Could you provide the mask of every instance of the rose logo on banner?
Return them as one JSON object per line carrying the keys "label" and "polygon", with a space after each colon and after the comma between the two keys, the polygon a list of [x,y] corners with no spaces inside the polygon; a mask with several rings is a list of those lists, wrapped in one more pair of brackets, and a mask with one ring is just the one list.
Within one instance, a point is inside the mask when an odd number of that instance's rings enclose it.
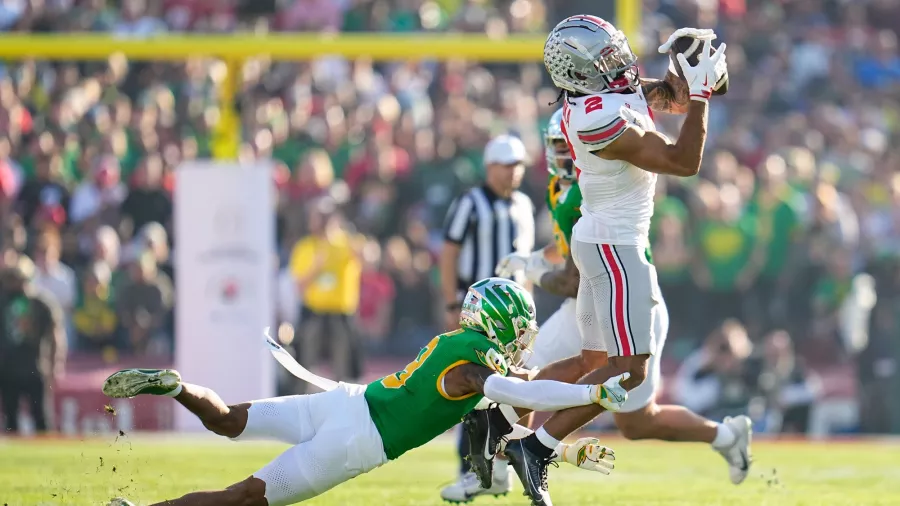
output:
{"label": "rose logo on banner", "polygon": [[[251,165],[206,161],[185,162],[176,171],[175,214],[176,244],[175,253],[177,270],[176,367],[184,374],[204,384],[215,385],[218,392],[230,398],[265,398],[274,395],[274,376],[268,351],[259,344],[259,329],[271,325],[274,314],[274,276],[276,272],[274,202],[271,165],[265,162]],[[181,430],[199,430],[203,427],[187,413],[176,410],[176,427]],[[196,360],[210,349],[215,350],[216,360]],[[244,372],[240,377],[233,374],[239,363]]]}

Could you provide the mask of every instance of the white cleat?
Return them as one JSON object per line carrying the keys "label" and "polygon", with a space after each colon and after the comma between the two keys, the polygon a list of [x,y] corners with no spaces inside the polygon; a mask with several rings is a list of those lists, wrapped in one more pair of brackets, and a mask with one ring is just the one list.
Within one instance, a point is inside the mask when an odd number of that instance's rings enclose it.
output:
{"label": "white cleat", "polygon": [[136,506],[131,502],[126,499],[122,498],[114,498],[109,502],[107,506]]}
{"label": "white cleat", "polygon": [[474,473],[469,472],[463,475],[455,482],[443,488],[440,494],[443,500],[453,503],[467,503],[471,501],[476,497],[484,495],[499,496],[504,496],[512,490],[512,484],[509,478],[509,472],[503,473],[494,471],[492,485],[488,490],[482,487],[478,478]]}
{"label": "white cleat", "polygon": [[743,415],[736,417],[726,417],[722,423],[735,434],[735,442],[729,447],[722,449],[716,449],[729,464],[729,473],[732,483],[736,485],[742,483],[748,475],[752,460],[752,456],[750,447],[752,438],[752,422],[748,417]]}

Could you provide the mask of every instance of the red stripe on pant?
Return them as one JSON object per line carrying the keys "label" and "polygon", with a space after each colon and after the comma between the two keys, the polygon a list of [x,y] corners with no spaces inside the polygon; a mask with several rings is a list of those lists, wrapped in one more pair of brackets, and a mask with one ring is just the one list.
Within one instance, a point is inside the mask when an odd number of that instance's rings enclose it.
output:
{"label": "red stripe on pant", "polygon": [[625,284],[622,271],[609,245],[603,244],[602,249],[603,253],[612,275],[614,306],[614,321],[612,322],[616,330],[616,334],[621,346],[622,352],[622,356],[629,356],[633,355],[633,351],[631,347],[626,323],[625,306]]}

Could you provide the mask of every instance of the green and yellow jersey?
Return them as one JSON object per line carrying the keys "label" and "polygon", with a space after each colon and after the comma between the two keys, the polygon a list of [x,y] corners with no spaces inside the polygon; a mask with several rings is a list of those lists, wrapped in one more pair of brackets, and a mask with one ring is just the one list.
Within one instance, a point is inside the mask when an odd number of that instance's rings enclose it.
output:
{"label": "green and yellow jersey", "polygon": [[[552,220],[554,239],[557,250],[564,258],[569,258],[572,232],[575,224],[582,215],[580,210],[582,202],[582,194],[576,180],[566,188],[562,185],[559,176],[550,176],[546,201],[550,210]],[[652,264],[652,255],[651,250],[648,246],[644,253],[648,261]]]}
{"label": "green and yellow jersey", "polygon": [[547,196],[547,202],[553,222],[554,239],[558,252],[566,259],[569,255],[571,238],[574,225],[581,216],[582,195],[577,182],[573,182],[566,188],[562,185],[559,176],[552,176],[549,182]]}
{"label": "green and yellow jersey", "polygon": [[436,336],[420,351],[416,359],[399,372],[384,377],[368,385],[365,394],[372,419],[382,438],[386,456],[392,460],[412,449],[423,445],[456,425],[483,398],[481,394],[473,393],[460,397],[452,397],[445,392],[443,382],[445,375],[454,368],[465,363],[478,363],[504,376],[509,369],[498,347],[482,334],[465,328]]}

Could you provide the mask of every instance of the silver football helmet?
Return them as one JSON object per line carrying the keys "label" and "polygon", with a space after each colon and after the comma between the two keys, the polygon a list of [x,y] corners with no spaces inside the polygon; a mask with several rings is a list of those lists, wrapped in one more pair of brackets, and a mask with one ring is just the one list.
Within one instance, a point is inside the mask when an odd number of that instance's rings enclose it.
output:
{"label": "silver football helmet", "polygon": [[561,124],[562,122],[564,109],[560,108],[551,116],[546,129],[543,134],[548,171],[553,175],[565,180],[572,181],[576,179],[573,162],[566,138],[563,132]]}
{"label": "silver football helmet", "polygon": [[544,47],[544,64],[555,85],[563,90],[585,94],[593,94],[622,91],[636,88],[639,84],[637,57],[632,50],[625,35],[608,22],[596,16],[584,15],[576,15],[568,18],[559,23],[549,34]]}

